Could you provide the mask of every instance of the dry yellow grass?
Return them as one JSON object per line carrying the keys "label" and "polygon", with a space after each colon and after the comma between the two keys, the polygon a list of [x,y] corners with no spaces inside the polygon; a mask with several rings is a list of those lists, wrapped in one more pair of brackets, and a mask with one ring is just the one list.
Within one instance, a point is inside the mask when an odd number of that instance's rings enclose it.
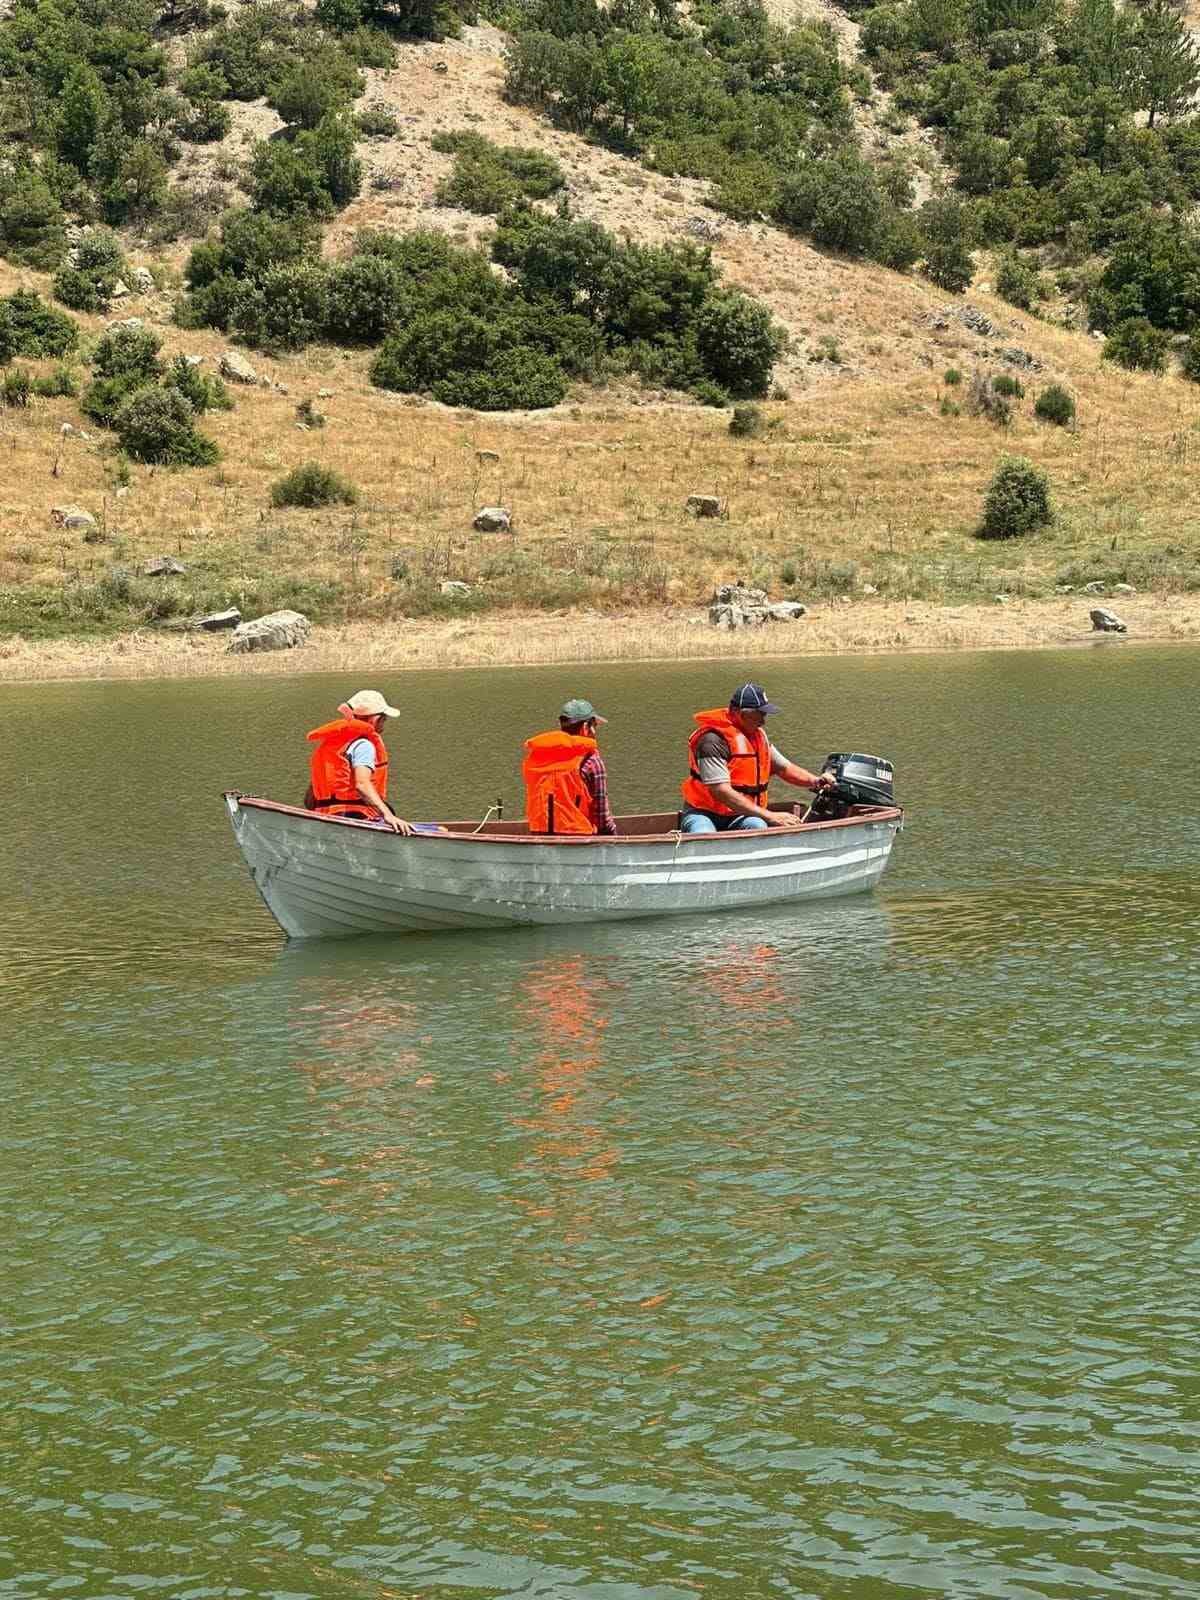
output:
{"label": "dry yellow grass", "polygon": [[1131,643],[1194,643],[1200,640],[1200,596],[1165,596],[1121,601],[1121,613],[1133,630],[1131,637],[1089,632],[1085,606],[1073,600],[948,607],[922,602],[849,602],[821,607],[801,623],[732,634],[711,629],[701,617],[674,610],[650,611],[623,618],[536,615],[487,616],[467,621],[438,619],[393,626],[361,623],[319,628],[308,645],[293,651],[248,656],[228,654],[226,637],[141,630],[109,640],[0,641],[0,681],[278,675],[339,670],[358,676],[432,669],[694,659],[748,660],[775,657],[1080,646],[1113,648]]}
{"label": "dry yellow grass", "polygon": [[[1078,393],[1079,429],[1073,433],[1034,422],[1027,399],[1013,427],[1002,432],[984,420],[940,415],[942,364],[966,365],[958,330],[925,378],[830,385],[819,397],[767,406],[774,427],[764,441],[731,439],[724,412],[593,395],[554,412],[497,416],[457,413],[374,391],[365,378],[366,358],[323,349],[289,360],[255,360],[259,370],[288,389],[235,389],[236,411],[204,419],[224,451],[218,468],[183,472],[137,467],[123,496],[112,486],[112,437],[93,427],[91,442],[60,435],[61,423],[81,420],[72,400],[37,401],[28,411],[0,412],[0,587],[86,583],[118,563],[171,552],[228,594],[280,571],[354,586],[354,611],[403,613],[405,591],[391,577],[393,558],[402,551],[414,577],[475,579],[524,552],[538,579],[605,572],[591,596],[600,606],[700,601],[715,581],[756,576],[778,589],[787,563],[856,562],[860,582],[886,578],[890,595],[970,594],[981,582],[1019,594],[1089,548],[1197,547],[1200,402],[1190,383],[1124,374],[1103,364],[1095,343],[976,298]],[[983,547],[971,536],[986,483],[1002,451],[1027,453],[1050,473],[1062,516],[1051,535]],[[333,466],[359,486],[361,505],[337,512],[271,511],[270,482],[308,457]],[[105,520],[110,541],[92,546],[50,528],[50,507],[75,501]],[[497,502],[512,506],[516,539],[484,538],[470,531],[475,508]],[[218,335],[163,328],[168,348],[200,352],[213,364],[224,344]],[[295,403],[331,388],[325,430],[299,431]],[[728,519],[696,522],[683,509],[693,491],[718,494],[728,501]],[[11,289],[17,275],[0,270],[0,288]],[[495,451],[499,462],[478,462],[479,450]]]}

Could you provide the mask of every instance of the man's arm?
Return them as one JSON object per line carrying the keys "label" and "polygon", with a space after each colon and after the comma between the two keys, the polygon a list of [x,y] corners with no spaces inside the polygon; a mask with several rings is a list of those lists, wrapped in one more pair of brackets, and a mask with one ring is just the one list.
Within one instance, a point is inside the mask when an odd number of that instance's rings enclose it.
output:
{"label": "man's arm", "polygon": [[715,797],[729,809],[741,815],[758,817],[767,822],[769,826],[790,827],[798,825],[799,820],[793,813],[772,810],[756,803],[747,796],[739,793],[730,783],[709,783],[707,786]]}
{"label": "man's arm", "polygon": [[352,770],[355,784],[360,796],[377,811],[383,819],[395,832],[409,836],[413,831],[412,826],[406,821],[398,817],[379,794],[373,782],[373,770],[367,766],[355,765]]}
{"label": "man's arm", "polygon": [[818,792],[832,781],[823,775],[816,775],[790,761],[777,748],[771,745],[771,768],[772,774],[795,786]]}
{"label": "man's arm", "polygon": [[580,765],[580,774],[593,799],[596,817],[597,833],[601,835],[616,835],[617,827],[612,813],[608,794],[606,768],[598,753],[593,752],[588,755]]}
{"label": "man's arm", "polygon": [[728,761],[730,748],[721,736],[714,732],[705,736],[700,742],[697,752],[697,768],[700,780],[720,803],[740,815],[757,817],[767,822],[769,826],[795,826],[799,820],[791,813],[770,810],[737,791],[731,784]]}

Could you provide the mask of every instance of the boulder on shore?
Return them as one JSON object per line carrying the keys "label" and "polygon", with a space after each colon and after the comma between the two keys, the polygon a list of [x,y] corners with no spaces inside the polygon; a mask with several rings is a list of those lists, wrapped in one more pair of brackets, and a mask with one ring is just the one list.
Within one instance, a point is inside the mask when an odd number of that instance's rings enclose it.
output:
{"label": "boulder on shore", "polygon": [[141,571],[143,576],[153,577],[164,576],[180,576],[185,574],[187,570],[184,564],[171,556],[160,556],[148,560],[142,564]]}
{"label": "boulder on shore", "polygon": [[222,611],[208,614],[197,619],[195,624],[196,628],[204,631],[213,632],[236,627],[242,620],[242,615],[238,607],[232,607]]}
{"label": "boulder on shore", "polygon": [[245,653],[294,648],[305,643],[311,631],[311,624],[308,618],[293,610],[285,609],[237,624],[227,648],[233,653]]}
{"label": "boulder on shore", "polygon": [[1127,625],[1112,612],[1104,608],[1094,608],[1090,612],[1093,631],[1117,633],[1123,634],[1127,632]]}
{"label": "boulder on shore", "polygon": [[771,602],[766,591],[739,583],[718,585],[710,602],[708,616],[711,625],[732,630],[740,627],[761,626],[769,622],[794,622],[807,615],[807,607],[799,601],[783,601]]}

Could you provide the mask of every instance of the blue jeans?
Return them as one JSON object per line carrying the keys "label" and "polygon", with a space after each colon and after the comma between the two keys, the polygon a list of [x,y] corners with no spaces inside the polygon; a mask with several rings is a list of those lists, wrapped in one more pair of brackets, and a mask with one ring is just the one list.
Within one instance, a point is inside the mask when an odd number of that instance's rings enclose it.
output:
{"label": "blue jeans", "polygon": [[681,824],[681,831],[686,834],[707,834],[722,831],[749,831],[765,829],[770,825],[760,817],[751,815],[738,815],[731,820],[726,828],[719,829],[716,822],[708,814],[692,811],[683,813]]}

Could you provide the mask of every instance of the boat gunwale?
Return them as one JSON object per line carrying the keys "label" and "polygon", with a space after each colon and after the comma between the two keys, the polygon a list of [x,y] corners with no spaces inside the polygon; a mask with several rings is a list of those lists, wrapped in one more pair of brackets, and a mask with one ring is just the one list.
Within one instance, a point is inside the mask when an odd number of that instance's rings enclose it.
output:
{"label": "boat gunwale", "polygon": [[[684,834],[680,828],[649,834],[583,835],[499,834],[487,832],[391,835],[433,843],[449,841],[530,846],[587,847],[639,844],[676,844],[685,839],[688,843],[760,841],[766,836],[794,835],[801,829],[778,828],[728,830],[711,833]],[[276,812],[314,823],[367,832],[377,837],[383,832],[376,824],[349,817],[324,815],[308,809],[226,790],[223,799],[240,807]],[[862,808],[857,815],[802,824],[804,834],[874,823],[901,822],[904,808],[896,806]],[[616,822],[634,821],[661,813],[637,813],[615,818]],[[474,818],[445,825],[457,828],[470,827]]]}

